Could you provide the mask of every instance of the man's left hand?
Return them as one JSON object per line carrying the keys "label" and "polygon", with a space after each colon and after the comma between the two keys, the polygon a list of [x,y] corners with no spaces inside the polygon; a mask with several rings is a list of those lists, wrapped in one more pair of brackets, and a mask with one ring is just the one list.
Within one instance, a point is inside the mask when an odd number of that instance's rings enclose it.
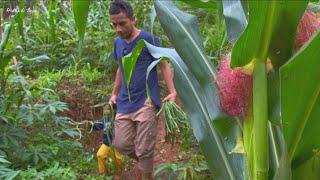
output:
{"label": "man's left hand", "polygon": [[165,97],[162,101],[163,103],[167,101],[171,101],[175,102],[176,100],[177,94],[178,93],[174,92],[172,93],[171,93]]}

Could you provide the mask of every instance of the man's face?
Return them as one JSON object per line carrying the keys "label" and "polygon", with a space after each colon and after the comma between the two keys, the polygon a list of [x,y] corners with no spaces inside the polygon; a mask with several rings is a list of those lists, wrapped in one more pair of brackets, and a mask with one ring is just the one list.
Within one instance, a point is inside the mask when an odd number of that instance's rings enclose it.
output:
{"label": "man's face", "polygon": [[123,12],[118,13],[120,14],[110,15],[110,19],[113,26],[115,30],[120,37],[124,39],[129,39],[131,36],[134,28],[135,22],[136,20],[134,16],[132,18],[128,18]]}

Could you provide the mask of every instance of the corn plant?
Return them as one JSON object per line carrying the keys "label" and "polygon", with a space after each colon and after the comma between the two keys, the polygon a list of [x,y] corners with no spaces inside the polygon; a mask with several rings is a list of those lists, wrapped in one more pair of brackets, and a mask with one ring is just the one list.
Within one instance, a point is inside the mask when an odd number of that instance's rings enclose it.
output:
{"label": "corn plant", "polygon": [[[312,179],[319,179],[319,151],[320,143],[316,136],[316,132],[320,125],[316,117],[320,117],[319,100],[320,87],[318,77],[320,77],[319,62],[320,32],[316,33],[310,41],[299,51],[294,51],[297,27],[309,1],[249,1],[245,4],[238,3],[237,7],[245,13],[239,17],[229,16],[234,12],[227,9],[236,7],[224,2],[223,6],[226,17],[234,24],[227,23],[229,39],[236,42],[232,49],[230,67],[235,68],[242,68],[252,79],[252,97],[248,98],[248,106],[244,116],[230,116],[222,111],[222,100],[219,94],[220,88],[217,79],[217,68],[209,61],[207,56],[204,52],[197,25],[196,17],[181,11],[170,1],[159,1],[155,2],[156,11],[161,24],[176,50],[151,46],[148,42],[139,41],[135,51],[139,51],[146,46],[151,54],[157,58],[167,57],[173,65],[175,74],[174,79],[177,91],[184,104],[185,109],[189,116],[194,133],[208,162],[210,169],[216,179],[297,179],[307,176]],[[125,58],[134,69],[134,61],[136,57],[130,58]],[[160,59],[150,65],[149,72],[161,59]],[[267,67],[268,63],[272,65],[271,70]],[[125,77],[130,80],[130,75]]]}
{"label": "corn plant", "polygon": [[[159,59],[150,65],[148,71],[155,67],[163,58],[168,58],[174,69],[174,81],[179,96],[189,117],[194,134],[199,143],[215,179],[299,179],[304,178],[319,179],[319,152],[320,142],[316,132],[320,125],[317,119],[320,113],[319,104],[320,80],[319,62],[320,33],[318,32],[300,50],[296,51],[295,46],[297,27],[303,14],[307,7],[309,1],[226,1],[218,2],[218,8],[222,4],[229,40],[234,43],[231,54],[231,61],[229,67],[242,69],[248,75],[252,77],[252,95],[249,99],[243,116],[231,116],[224,112],[222,106],[219,83],[217,81],[217,67],[213,65],[204,52],[203,43],[200,36],[196,17],[179,10],[172,1],[155,0],[155,9],[161,24],[175,49],[161,48],[153,46],[147,42],[143,41],[138,42],[134,52],[138,52],[146,46],[152,56]],[[126,56],[125,80],[130,83],[130,75],[134,67],[138,53],[133,53]],[[212,8],[216,6],[215,1],[185,1],[195,7]],[[271,68],[267,68],[268,64],[271,64]]]}

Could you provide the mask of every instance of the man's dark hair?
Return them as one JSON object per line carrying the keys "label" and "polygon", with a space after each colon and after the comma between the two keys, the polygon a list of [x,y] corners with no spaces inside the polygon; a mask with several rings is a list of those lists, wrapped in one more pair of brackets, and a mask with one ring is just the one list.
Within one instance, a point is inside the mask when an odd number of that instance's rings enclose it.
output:
{"label": "man's dark hair", "polygon": [[122,12],[122,13],[126,14],[126,15],[128,18],[132,18],[133,16],[133,9],[132,7],[127,1],[123,0],[114,0],[110,5],[109,11],[109,15],[113,15],[118,14]]}

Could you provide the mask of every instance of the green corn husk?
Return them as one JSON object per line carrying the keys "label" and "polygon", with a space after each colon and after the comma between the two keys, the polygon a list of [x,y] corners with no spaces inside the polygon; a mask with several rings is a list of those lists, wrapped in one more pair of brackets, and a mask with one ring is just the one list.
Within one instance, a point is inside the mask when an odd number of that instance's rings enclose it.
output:
{"label": "green corn husk", "polygon": [[188,128],[189,128],[189,125],[187,120],[188,118],[186,114],[177,104],[172,101],[166,101],[162,106],[160,110],[157,114],[157,116],[163,111],[164,111],[165,121],[166,136],[166,140],[172,144],[174,143],[179,134]]}

